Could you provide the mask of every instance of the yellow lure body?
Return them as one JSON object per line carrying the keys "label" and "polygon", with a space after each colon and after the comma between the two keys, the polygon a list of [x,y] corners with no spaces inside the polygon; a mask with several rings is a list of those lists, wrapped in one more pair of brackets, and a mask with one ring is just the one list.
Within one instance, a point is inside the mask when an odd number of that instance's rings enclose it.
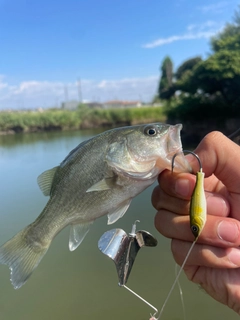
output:
{"label": "yellow lure body", "polygon": [[191,229],[196,241],[200,234],[205,224],[206,220],[207,211],[206,206],[206,199],[204,189],[204,174],[201,168],[200,170],[196,175],[196,182],[194,190],[191,198],[190,207],[190,225]]}

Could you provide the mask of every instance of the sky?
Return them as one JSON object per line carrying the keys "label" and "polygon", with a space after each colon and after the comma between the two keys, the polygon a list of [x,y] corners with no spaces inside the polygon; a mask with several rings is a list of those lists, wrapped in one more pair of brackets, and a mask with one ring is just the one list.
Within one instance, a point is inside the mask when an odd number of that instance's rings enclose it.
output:
{"label": "sky", "polygon": [[0,0],[0,110],[13,109],[30,109],[60,106],[63,101],[75,100],[104,102],[110,100],[140,100],[148,103],[156,93],[160,75],[160,66],[163,60],[167,55],[171,57],[175,70],[183,61],[196,56],[200,56],[205,60],[211,52],[210,38],[222,30],[225,24],[232,21],[234,13],[240,4],[240,0],[204,0],[200,1],[188,0],[48,0]]}

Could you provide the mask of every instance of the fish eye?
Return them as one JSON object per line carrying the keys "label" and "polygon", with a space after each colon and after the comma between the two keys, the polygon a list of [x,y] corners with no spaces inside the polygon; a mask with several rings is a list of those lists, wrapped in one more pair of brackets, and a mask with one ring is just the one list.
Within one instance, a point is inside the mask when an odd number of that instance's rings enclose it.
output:
{"label": "fish eye", "polygon": [[148,135],[149,136],[155,136],[157,133],[157,131],[155,127],[151,126],[148,126],[144,128],[144,134]]}

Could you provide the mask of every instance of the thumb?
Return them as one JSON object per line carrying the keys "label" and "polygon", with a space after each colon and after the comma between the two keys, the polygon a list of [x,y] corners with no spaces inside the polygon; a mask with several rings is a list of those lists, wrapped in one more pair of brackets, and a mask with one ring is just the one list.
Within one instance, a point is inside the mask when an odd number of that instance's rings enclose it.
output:
{"label": "thumb", "polygon": [[[200,157],[202,164],[203,170],[206,176],[207,177],[213,174],[226,186],[229,192],[240,193],[240,147],[235,143],[220,132],[214,131],[205,136],[198,146],[194,152]],[[197,160],[193,155],[188,155],[188,160],[192,167],[194,172],[199,171],[199,165]]]}

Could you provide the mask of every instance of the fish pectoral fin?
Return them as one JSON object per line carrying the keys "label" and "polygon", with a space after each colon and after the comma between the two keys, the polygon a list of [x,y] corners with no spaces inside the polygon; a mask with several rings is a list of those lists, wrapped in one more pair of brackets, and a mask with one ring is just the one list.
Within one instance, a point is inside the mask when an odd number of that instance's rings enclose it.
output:
{"label": "fish pectoral fin", "polygon": [[45,196],[50,196],[51,189],[52,185],[53,179],[57,170],[60,167],[58,166],[57,166],[53,168],[45,171],[41,174],[38,176],[37,181],[39,186],[41,190]]}
{"label": "fish pectoral fin", "polygon": [[69,249],[70,251],[74,251],[81,243],[87,234],[93,221],[89,222],[81,224],[72,224],[71,226],[69,238]]}
{"label": "fish pectoral fin", "polygon": [[112,189],[115,184],[116,184],[116,176],[108,178],[105,178],[95,184],[89,188],[88,188],[86,192],[101,191],[108,190]]}
{"label": "fish pectoral fin", "polygon": [[114,211],[108,214],[108,224],[112,224],[118,220],[119,218],[123,217],[123,216],[129,207],[132,199],[131,199],[129,200],[128,200],[124,202]]}

